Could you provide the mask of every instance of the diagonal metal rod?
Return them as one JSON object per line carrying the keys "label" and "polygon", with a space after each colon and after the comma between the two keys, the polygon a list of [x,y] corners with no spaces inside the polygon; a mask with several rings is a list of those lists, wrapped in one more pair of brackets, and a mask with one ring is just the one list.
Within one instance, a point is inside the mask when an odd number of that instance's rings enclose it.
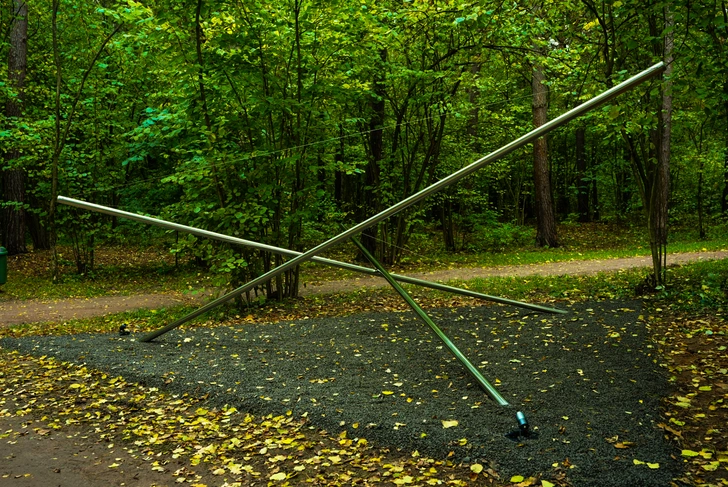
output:
{"label": "diagonal metal rod", "polygon": [[[113,208],[63,196],[58,196],[57,201],[62,204],[149,224],[172,230],[180,231],[233,244],[264,250],[283,255],[293,257],[300,256],[301,252],[290,250],[193,227],[179,224],[143,215],[136,214]],[[443,284],[395,274],[390,274],[393,278],[401,282],[466,296],[500,303],[542,312],[567,314],[568,312],[560,309],[537,305],[484,294]],[[365,267],[316,256],[310,260],[320,263],[366,274],[381,277],[376,270]]]}
{"label": "diagonal metal rod", "polygon": [[497,402],[502,406],[508,406],[509,404],[495,388],[465,356],[449,338],[427,314],[414,300],[384,268],[367,250],[356,238],[352,237],[351,240],[360,250],[363,254],[377,270],[381,276],[387,280],[387,281],[415,312],[435,333],[447,347],[454,356],[465,366],[468,371],[484,390]]}
{"label": "diagonal metal rod", "polygon": [[568,122],[661,73],[664,68],[664,63],[660,62],[573,109],[565,113],[478,160],[377,214],[277,267],[242,286],[175,321],[142,337],[139,341],[148,342],[165,333],[270,280],[280,274],[312,258],[318,254],[346,239],[357,234],[387,218],[413,205],[434,193],[460,180],[486,165],[506,155],[552,131]]}

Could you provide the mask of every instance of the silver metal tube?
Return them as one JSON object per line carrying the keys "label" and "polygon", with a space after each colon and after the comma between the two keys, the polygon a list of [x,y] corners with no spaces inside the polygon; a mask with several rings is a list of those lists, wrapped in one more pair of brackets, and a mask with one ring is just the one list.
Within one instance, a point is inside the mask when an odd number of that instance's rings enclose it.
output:
{"label": "silver metal tube", "polygon": [[401,287],[378,261],[367,250],[355,237],[351,239],[370,262],[412,309],[431,329],[441,340],[449,350],[456,358],[468,371],[480,386],[484,390],[497,402],[502,406],[508,406],[509,404],[502,396],[499,392],[480,372],[458,348],[441,329],[405,290]]}
{"label": "silver metal tube", "polygon": [[[152,217],[137,214],[63,196],[58,196],[57,201],[63,204],[83,209],[132,220],[164,228],[188,233],[229,243],[253,248],[293,257],[301,255],[303,253],[261,243],[175,223]],[[488,295],[472,291],[419,279],[395,274],[389,274],[395,279],[401,282],[486,300],[542,312],[557,313],[568,313],[563,310]],[[320,263],[374,276],[381,276],[376,270],[365,267],[316,256],[310,260]]]}
{"label": "silver metal tube", "polygon": [[578,106],[465,167],[379,213],[322,243],[310,250],[288,261],[240,287],[166,326],[143,337],[140,341],[147,342],[224,303],[270,280],[280,274],[312,258],[318,254],[346,239],[415,204],[430,195],[462,179],[482,167],[508,154],[572,120],[638,85],[661,72],[664,68],[664,63],[660,62],[584,103]]}

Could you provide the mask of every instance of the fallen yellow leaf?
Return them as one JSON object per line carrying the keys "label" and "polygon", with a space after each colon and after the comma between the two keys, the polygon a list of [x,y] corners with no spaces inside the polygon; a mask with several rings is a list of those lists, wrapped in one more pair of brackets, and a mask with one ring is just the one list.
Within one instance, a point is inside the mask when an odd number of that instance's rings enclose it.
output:
{"label": "fallen yellow leaf", "polygon": [[445,429],[454,427],[458,426],[459,422],[456,420],[442,420],[442,424]]}

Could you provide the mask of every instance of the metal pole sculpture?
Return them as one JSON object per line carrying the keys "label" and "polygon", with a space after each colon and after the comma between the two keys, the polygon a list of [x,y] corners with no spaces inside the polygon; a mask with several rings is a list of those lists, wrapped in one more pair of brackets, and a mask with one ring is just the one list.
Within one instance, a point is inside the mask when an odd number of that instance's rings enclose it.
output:
{"label": "metal pole sculpture", "polygon": [[[265,244],[171,222],[151,217],[128,212],[63,196],[58,196],[58,202],[66,205],[119,217],[125,218],[173,230],[180,231],[229,243],[267,251],[287,256],[296,257],[302,253]],[[389,274],[398,281],[462,295],[486,300],[542,312],[566,314],[564,310],[492,296],[443,284],[395,274]],[[316,256],[311,259],[313,261],[374,276],[382,276],[376,270],[365,267]]]}
{"label": "metal pole sculpture", "polygon": [[351,239],[364,255],[377,270],[416,313],[433,331],[447,347],[450,351],[465,367],[484,390],[497,402],[502,406],[508,406],[509,404],[495,388],[463,354],[457,347],[427,314],[381,265],[356,238],[352,237]]}
{"label": "metal pole sculpture", "polygon": [[292,259],[238,288],[191,313],[165,326],[142,337],[139,341],[148,342],[169,331],[270,280],[280,274],[312,258],[335,245],[396,214],[422,200],[432,194],[453,184],[493,161],[497,160],[602,104],[629,90],[660,73],[664,68],[664,63],[660,62],[586,102],[565,113],[465,167],[379,213]]}

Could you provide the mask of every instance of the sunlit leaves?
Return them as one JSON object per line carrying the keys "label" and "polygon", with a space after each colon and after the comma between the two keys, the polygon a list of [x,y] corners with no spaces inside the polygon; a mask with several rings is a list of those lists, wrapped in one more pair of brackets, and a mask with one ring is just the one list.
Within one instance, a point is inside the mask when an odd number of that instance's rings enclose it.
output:
{"label": "sunlit leaves", "polygon": [[[388,457],[386,453],[373,449],[364,438],[348,438],[346,431],[331,437],[311,429],[289,414],[254,417],[229,406],[218,408],[205,404],[204,400],[186,395],[167,395],[155,388],[127,382],[122,378],[45,358],[36,358],[0,351],[4,371],[13,374],[0,373],[0,416],[37,414],[46,418],[50,429],[62,429],[68,425],[87,427],[102,440],[122,446],[130,452],[144,451],[151,470],[168,473],[179,482],[194,485],[215,485],[220,482],[203,482],[200,477],[206,472],[214,478],[226,479],[233,486],[235,481],[244,486],[251,479],[262,478],[282,485],[295,476],[322,476],[330,483],[344,483],[376,477],[398,485],[438,485],[472,475],[492,475],[479,466],[462,466],[413,454],[411,458]],[[187,466],[175,470],[170,468],[166,460],[171,457]],[[106,466],[117,470],[124,464],[118,459]]]}

